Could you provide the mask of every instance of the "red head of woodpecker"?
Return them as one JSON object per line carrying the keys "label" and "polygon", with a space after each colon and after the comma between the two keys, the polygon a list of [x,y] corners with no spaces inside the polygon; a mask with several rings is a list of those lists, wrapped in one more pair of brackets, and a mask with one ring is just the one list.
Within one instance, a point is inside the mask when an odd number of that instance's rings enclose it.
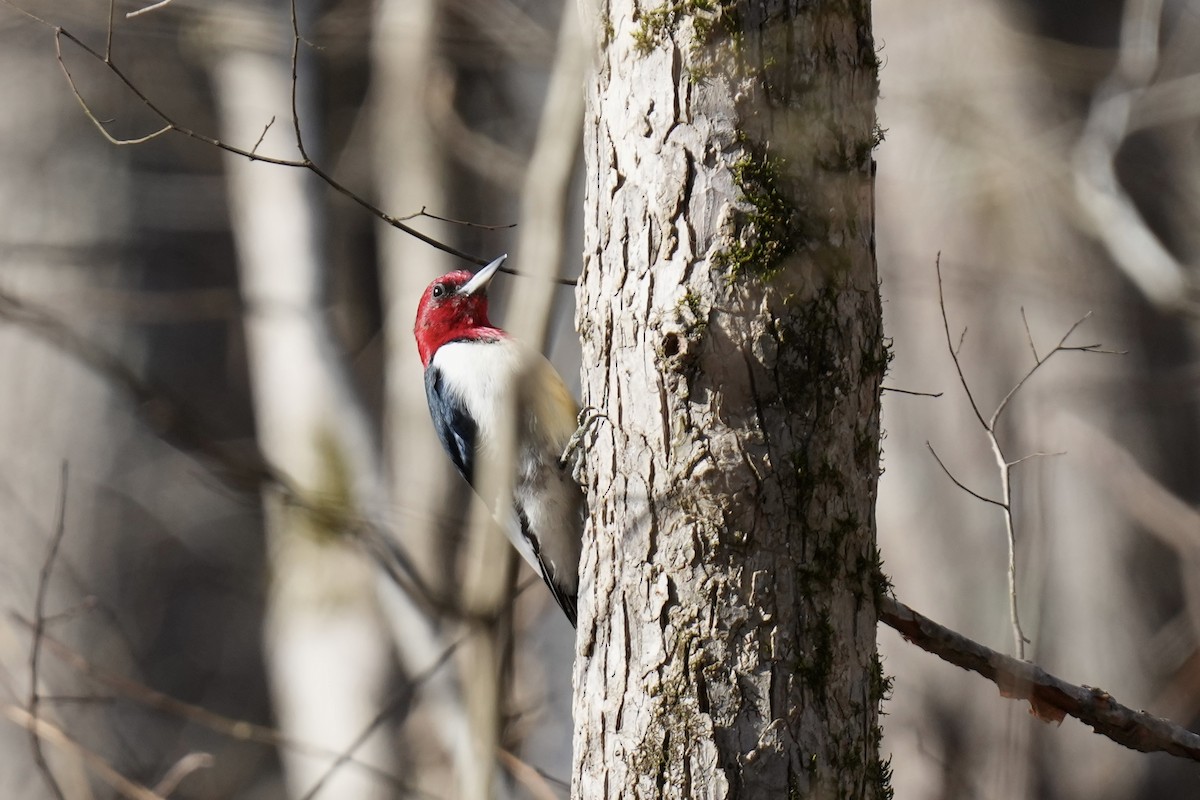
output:
{"label": "red head of woodpecker", "polygon": [[525,348],[489,322],[486,287],[507,256],[501,256],[473,275],[466,271],[452,272],[430,283],[418,305],[414,334],[424,369],[427,399],[433,423],[441,443],[460,473],[475,487],[480,455],[495,451],[506,425],[513,425],[516,439],[511,503],[499,503],[492,510],[515,547],[542,578],[574,626],[583,517],[583,494],[559,459],[575,431],[578,409],[559,374],[541,354]]}

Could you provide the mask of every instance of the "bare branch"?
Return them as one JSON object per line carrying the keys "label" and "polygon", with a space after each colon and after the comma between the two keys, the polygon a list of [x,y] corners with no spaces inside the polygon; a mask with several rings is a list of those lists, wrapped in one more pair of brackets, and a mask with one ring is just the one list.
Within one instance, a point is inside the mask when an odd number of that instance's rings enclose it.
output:
{"label": "bare branch", "polygon": [[1066,455],[1066,451],[1048,452],[1038,451],[1005,463],[1007,467],[1012,467],[1033,459],[1047,457],[1054,457]]}
{"label": "bare branch", "polygon": [[1098,688],[1074,685],[1046,672],[1036,665],[1001,654],[927,618],[891,597],[884,596],[880,605],[880,620],[900,633],[906,640],[956,666],[979,674],[995,683],[1004,697],[1027,700],[1033,714],[1043,721],[1060,723],[1065,716],[1072,716],[1107,738],[1126,747],[1143,752],[1163,752],[1200,762],[1200,736],[1166,720],[1121,705],[1108,693]]}
{"label": "bare branch", "polygon": [[307,152],[302,135],[300,117],[297,104],[298,88],[298,69],[299,51],[301,40],[297,11],[296,0],[290,0],[290,16],[293,38],[291,56],[291,95],[290,100],[293,126],[296,145],[305,166],[311,165],[312,162]]}
{"label": "bare branch", "polygon": [[1020,306],[1020,312],[1026,335],[1028,344],[1032,353],[1033,357],[1035,363],[1039,363],[1041,359],[1038,354],[1028,321],[1024,307]]}
{"label": "bare branch", "polygon": [[896,388],[885,386],[881,386],[881,391],[915,396],[921,396],[935,398],[943,397],[943,392],[926,392],[914,390],[909,390]]}
{"label": "bare branch", "polygon": [[115,26],[115,8],[116,0],[109,0],[108,15],[106,30],[106,35],[105,54],[104,59],[106,63],[111,63],[112,53],[112,45]]}
{"label": "bare branch", "polygon": [[[1066,346],[1066,341],[1078,328],[1093,315],[1091,310],[1069,327],[1052,350],[1040,359],[1035,359],[1035,364],[1018,381],[1001,400],[992,415],[986,429],[993,432],[999,419],[1011,401],[1026,383],[1033,377],[1035,373],[1055,355],[1061,352],[1078,352],[1115,354],[1116,351],[1103,350],[1101,345],[1095,344],[1080,346]],[[1032,348],[1032,337],[1030,343]]]}
{"label": "bare branch", "polygon": [[[53,31],[57,56],[73,93],[89,119],[109,142],[115,145],[141,144],[167,133],[175,133],[244,158],[284,167],[309,170],[333,190],[350,200],[377,218],[428,245],[461,259],[482,266],[493,259],[470,254],[439,241],[407,225],[399,218],[385,212],[358,193],[345,186],[308,157],[304,150],[302,137],[299,141],[301,153],[301,159],[289,159],[265,156],[180,125],[159,106],[150,99],[108,56],[97,51],[67,29],[53,24],[15,5],[9,0],[0,0],[5,5],[18,11],[31,20]],[[154,132],[132,139],[117,139],[108,131],[78,90],[62,58],[60,42],[62,38],[68,39],[86,54],[100,63],[153,114],[159,119],[163,126]],[[553,282],[560,285],[574,286],[576,281],[565,278],[556,278]],[[524,274],[510,267],[502,267],[500,271],[514,275]],[[294,50],[304,41],[296,28]],[[294,124],[298,135],[300,130],[298,118]]]}
{"label": "bare branch", "polygon": [[569,784],[559,780],[550,778],[535,767],[526,762],[507,750],[500,748],[498,752],[499,759],[507,771],[526,788],[530,796],[536,800],[558,800],[559,795],[550,787],[551,780],[569,790]]}
{"label": "bare branch", "polygon": [[1093,473],[1108,493],[1116,499],[1121,511],[1166,546],[1176,551],[1185,562],[1195,562],[1200,556],[1200,509],[1187,502],[1165,486],[1142,465],[1134,455],[1105,432],[1077,417],[1067,416],[1062,423],[1070,437],[1087,443],[1089,463],[1093,465]]}
{"label": "bare branch", "polygon": [[[63,35],[76,40],[60,28],[55,28],[55,44],[56,58],[72,92],[85,115],[110,144],[119,146],[143,144],[171,131],[175,128],[169,123],[159,130],[143,136],[130,139],[120,139],[113,136],[107,129],[104,122],[95,115],[79,91],[72,75],[64,60],[61,45]],[[112,68],[106,57],[101,59]]]}
{"label": "bare branch", "polygon": [[449,660],[461,643],[461,639],[448,645],[432,664],[421,674],[413,677],[391,700],[384,705],[376,715],[354,740],[334,761],[322,775],[301,798],[301,800],[313,800],[328,781],[341,767],[352,759],[355,753],[382,723],[389,720],[392,716],[405,710],[410,706],[419,688],[439,671]]}
{"label": "bare branch", "polygon": [[[211,754],[200,752],[194,752],[186,755],[174,764],[154,788],[153,792],[164,797],[169,797],[186,777],[199,769],[210,768],[215,764],[215,760]],[[164,4],[170,0],[163,0]]]}
{"label": "bare branch", "polygon": [[[292,106],[294,127],[301,159],[288,159],[265,156],[255,152],[262,139],[249,151],[179,124],[156,104],[114,63],[111,57],[112,24],[110,20],[107,45],[103,55],[68,30],[33,14],[7,0],[0,0],[4,4],[53,32],[57,57],[71,90],[87,117],[108,142],[119,146],[141,144],[168,133],[175,133],[250,160],[310,171],[333,190],[350,200],[377,218],[428,245],[461,259],[481,266],[490,262],[492,258],[472,255],[437,240],[405,224],[403,219],[387,213],[358,193],[345,186],[313,161],[306,152],[296,105],[296,87],[299,47],[302,42],[313,46],[300,34],[293,0]],[[102,64],[113,75],[149,110],[161,121],[163,127],[141,137],[122,139],[113,136],[83,98],[62,58],[61,38],[68,39],[86,54]],[[555,277],[552,282],[564,286],[576,286],[574,279]],[[525,274],[507,265],[500,272],[515,275]]]}
{"label": "bare branch", "polygon": [[940,458],[932,446],[930,442],[926,441],[926,445],[938,464],[953,483],[959,488],[973,497],[983,502],[998,506],[1002,508],[1006,508],[1005,503],[996,500],[983,495],[969,488],[955,477]]}
{"label": "bare branch", "polygon": [[129,800],[167,800],[163,796],[123,776],[99,755],[75,741],[59,728],[42,719],[36,719],[23,709],[9,705],[3,709],[5,716],[16,724],[27,729],[31,734],[61,749],[75,753],[99,777],[114,790]]}
{"label": "bare branch", "polygon": [[935,263],[937,275],[938,297],[947,347],[973,412],[980,423],[991,447],[1001,482],[1001,499],[996,501],[972,491],[954,477],[928,443],[929,449],[943,470],[957,486],[978,499],[998,506],[1003,510],[1008,552],[1007,564],[1010,618],[1015,651],[1018,658],[1025,658],[1025,644],[1031,641],[1024,635],[1019,616],[1016,552],[1016,527],[1012,504],[1012,468],[1030,459],[1049,455],[1039,452],[1014,460],[1008,460],[997,434],[998,422],[1016,395],[1053,356],[1061,352],[1114,353],[1098,344],[1080,345],[1066,345],[1067,340],[1091,315],[1090,311],[1070,326],[1057,343],[1044,357],[1039,355],[1024,308],[1020,310],[1027,341],[1035,363],[1007,392],[988,419],[984,418],[963,373],[958,349],[954,348],[950,335],[939,255]]}
{"label": "bare branch", "polygon": [[437,215],[427,211],[427,208],[423,206],[420,211],[414,213],[401,218],[399,218],[405,221],[420,217],[430,218],[435,220],[465,227],[473,228],[491,231],[516,228],[518,223],[513,223],[489,225],[470,221],[455,219]]}
{"label": "bare branch", "polygon": [[250,153],[256,153],[258,149],[261,145],[270,129],[276,121],[276,117],[273,115],[269,121],[265,126],[257,141],[251,149]]}
{"label": "bare branch", "polygon": [[[165,442],[183,451],[199,455],[216,478],[235,492],[258,492],[265,483],[279,487],[287,502],[322,519],[329,515],[328,505],[300,490],[284,472],[269,462],[257,447],[231,448],[211,434],[203,419],[185,403],[143,380],[128,365],[67,326],[52,314],[0,289],[0,319],[18,324],[111,382],[119,390],[129,395],[144,423]],[[437,594],[423,581],[398,542],[372,522],[348,514],[335,520],[323,520],[331,527],[340,528],[359,542],[387,574],[427,612],[465,618],[461,610]]]}
{"label": "bare branch", "polygon": [[135,11],[127,12],[125,16],[128,19],[136,17],[162,8],[171,3],[174,0],[158,0],[158,1]]}
{"label": "bare branch", "polygon": [[[945,301],[942,275],[940,265],[940,252],[935,261],[935,267],[937,275],[937,280],[939,304],[947,346],[960,381],[971,407],[983,428],[988,429],[988,425],[981,413],[964,375],[959,358],[958,352],[954,347],[951,338]],[[962,336],[965,337],[966,329],[964,328]],[[962,343],[962,338],[960,338],[959,347]]]}
{"label": "bare branch", "polygon": [[142,380],[130,367],[86,337],[74,331],[51,313],[0,289],[0,319],[18,324],[111,382],[119,390],[129,395],[148,427],[166,442],[185,451],[195,451],[210,460],[217,476],[228,486],[239,492],[256,490],[265,482],[275,482],[288,487],[289,481],[270,466],[257,450],[235,451],[211,437],[199,416],[180,401]]}
{"label": "bare branch", "polygon": [[[275,729],[245,720],[227,717],[202,707],[178,699],[120,675],[106,671],[90,662],[82,655],[49,634],[43,634],[43,639],[46,649],[70,668],[107,688],[116,694],[160,713],[174,716],[228,737],[236,741],[252,742],[324,758],[332,758],[342,755],[338,752],[287,737]],[[406,788],[404,782],[396,776],[369,763],[350,758],[347,762],[400,788]],[[22,627],[32,630],[33,623],[16,614],[10,614],[11,618]],[[91,698],[92,701],[100,701],[106,698]]]}
{"label": "bare branch", "polygon": [[30,677],[30,692],[27,707],[31,725],[29,729],[34,760],[48,785],[59,800],[65,800],[62,790],[45,759],[37,729],[38,723],[40,659],[41,647],[45,624],[45,603],[52,571],[65,531],[65,522],[68,468],[65,461],[61,469],[59,501],[55,527],[44,563],[40,572],[36,594],[32,640],[29,663]]}
{"label": "bare branch", "polygon": [[1153,85],[1159,62],[1159,40],[1164,0],[1130,0],[1123,5],[1118,57],[1111,73],[1098,85],[1072,158],[1075,197],[1087,229],[1104,247],[1113,261],[1150,301],[1168,310],[1200,314],[1200,289],[1190,275],[1193,265],[1181,263],[1148,225],[1115,171],[1115,157],[1130,134],[1138,129],[1133,116],[1142,98]]}

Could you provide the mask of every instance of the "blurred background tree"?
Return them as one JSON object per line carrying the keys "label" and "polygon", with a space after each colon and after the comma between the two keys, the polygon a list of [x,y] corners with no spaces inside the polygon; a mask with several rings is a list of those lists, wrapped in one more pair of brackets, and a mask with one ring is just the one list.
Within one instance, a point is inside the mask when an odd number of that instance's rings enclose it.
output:
{"label": "blurred background tree", "polygon": [[[301,172],[241,160],[175,133],[125,148],[108,144],[84,115],[58,68],[50,29],[9,7],[0,8],[0,166],[0,530],[0,689],[6,709],[29,707],[31,633],[39,586],[47,586],[38,673],[39,714],[128,778],[153,788],[188,753],[211,752],[217,767],[187,774],[173,797],[302,797],[364,730],[374,734],[323,786],[320,797],[564,796],[570,761],[570,629],[541,594],[478,585],[454,554],[478,552],[461,544],[470,496],[432,443],[410,331],[417,295],[431,277],[462,263],[408,237]],[[938,399],[886,394],[879,528],[886,571],[908,604],[1000,650],[1008,647],[1005,537],[999,515],[952,486],[923,446],[927,440],[973,488],[996,487],[995,466],[942,343],[933,262],[941,251],[951,323],[969,327],[960,352],[977,396],[990,407],[1032,363],[1020,310],[1043,349],[1089,309],[1096,313],[1079,336],[1130,352],[1126,357],[1064,359],[1028,386],[1002,430],[1017,452],[1067,452],[1018,469],[1020,597],[1031,658],[1058,674],[1189,725],[1200,715],[1197,556],[1200,436],[1196,269],[1200,256],[1200,15],[1194,2],[1031,3],[1026,0],[878,0],[873,11],[883,65],[876,223],[886,331],[895,343],[889,386],[945,393]],[[421,211],[487,224],[523,222],[521,206],[558,45],[559,0],[299,2],[302,45],[297,100],[309,155],[342,183],[397,217]],[[1190,797],[1200,769],[1187,761],[1128,752],[1071,721],[1047,728],[982,680],[936,661],[883,629],[879,639],[895,688],[884,725],[897,797]],[[181,125],[252,148],[277,156],[296,158],[290,119],[291,20],[286,2],[171,3],[127,20],[142,4],[116,2],[113,61]],[[119,137],[141,137],[161,124],[100,65],[66,42],[62,54],[95,114]],[[421,608],[377,574],[361,548],[320,532],[348,509],[396,537],[429,591]],[[0,797],[55,797],[35,762],[29,734],[0,721]],[[21,6],[104,51],[110,6],[104,0],[32,1]],[[471,254],[521,257],[515,232],[415,219],[410,224]],[[43,746],[65,797],[112,796],[80,751]],[[578,374],[570,289],[555,289],[545,342],[564,376]],[[309,354],[269,360],[270,324],[305,329]],[[260,500],[259,450],[290,479],[295,496]],[[561,262],[538,268],[577,274],[579,208],[568,205]],[[62,545],[46,577],[65,460],[68,465]],[[504,748],[494,775],[477,753]],[[270,374],[268,364],[289,364],[312,374]],[[499,298],[496,318],[509,321],[519,309]],[[471,585],[465,618],[456,588]],[[512,278],[515,294],[536,282]]]}

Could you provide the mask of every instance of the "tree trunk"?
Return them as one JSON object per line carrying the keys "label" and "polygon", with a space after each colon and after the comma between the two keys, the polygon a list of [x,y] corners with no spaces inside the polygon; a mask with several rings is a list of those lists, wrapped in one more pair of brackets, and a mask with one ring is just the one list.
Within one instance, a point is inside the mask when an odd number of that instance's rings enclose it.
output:
{"label": "tree trunk", "polygon": [[584,266],[577,319],[583,347],[584,400],[604,414],[591,431],[587,479],[591,517],[582,560],[583,595],[577,647],[574,791],[577,797],[887,797],[888,768],[879,758],[878,703],[886,689],[875,648],[876,601],[881,591],[873,513],[878,467],[880,381],[885,365],[873,244],[873,151],[877,68],[868,3],[678,3],[640,12],[633,0],[610,0],[589,21],[599,53],[588,91],[585,148],[588,169]]}
{"label": "tree trunk", "polygon": [[[264,494],[271,575],[264,643],[279,727],[288,738],[324,749],[324,754],[281,749],[290,797],[373,799],[386,797],[386,788],[363,771],[338,769],[335,754],[349,750],[379,711],[389,674],[389,650],[372,583],[373,567],[345,533],[348,519],[377,517],[382,503],[382,474],[368,419],[355,395],[324,310],[327,266],[322,248],[318,186],[312,175],[228,155],[227,163],[234,234],[239,256],[240,289],[247,309],[245,322],[258,441],[265,458],[301,493],[302,506],[272,486]],[[282,34],[291,23],[287,3],[222,7],[213,17],[226,23],[211,68],[223,139],[241,144],[261,139],[259,153],[295,158],[298,152],[291,124],[266,126],[269,119],[289,120],[289,100],[302,122],[313,118],[315,90],[307,64],[298,68],[299,84],[288,80],[294,64],[277,36],[264,39],[276,46],[264,48],[250,33],[264,28]],[[386,733],[376,730],[355,752],[356,757],[383,769],[394,759]],[[302,30],[314,5],[300,2],[296,8]]]}

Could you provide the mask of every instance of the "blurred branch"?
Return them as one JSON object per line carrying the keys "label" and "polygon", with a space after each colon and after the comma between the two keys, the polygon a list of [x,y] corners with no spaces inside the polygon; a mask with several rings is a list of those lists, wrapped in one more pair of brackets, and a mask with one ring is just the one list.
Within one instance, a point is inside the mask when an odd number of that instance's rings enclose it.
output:
{"label": "blurred branch", "polygon": [[[349,509],[331,509],[325,499],[302,492],[284,472],[268,461],[256,446],[228,447],[212,434],[201,416],[183,402],[140,378],[129,366],[91,340],[79,334],[51,313],[0,288],[0,320],[15,323],[95,372],[132,399],[141,418],[155,435],[183,452],[200,454],[211,472],[227,488],[238,493],[257,494],[265,484],[278,486],[288,503],[329,524],[321,526],[339,528],[356,539],[399,587],[427,613],[491,624],[496,616],[471,614],[437,592],[425,582],[396,537],[389,536],[380,524],[348,513]],[[336,520],[327,519],[334,513],[342,515]]]}
{"label": "blurred branch", "polygon": [[166,800],[165,796],[150,789],[123,776],[99,755],[75,741],[59,728],[42,719],[35,718],[23,709],[12,705],[4,707],[4,714],[14,723],[27,729],[30,733],[62,750],[68,751],[78,756],[98,776],[115,791],[129,800]]}
{"label": "blurred branch", "polygon": [[[471,22],[471,28],[481,33],[508,58],[515,62],[544,64],[555,55],[555,45],[553,32],[531,17],[520,4],[507,0],[489,0],[483,3],[476,0],[450,0],[445,4],[453,9],[454,13]],[[466,48],[478,56],[481,48],[476,43],[468,43]]]}
{"label": "blurred branch", "polygon": [[[1101,242],[1119,269],[1155,304],[1168,309],[1200,314],[1200,289],[1189,274],[1190,268],[1176,259],[1147,224],[1115,173],[1115,158],[1125,140],[1139,127],[1133,117],[1152,86],[1159,59],[1159,35],[1164,0],[1129,0],[1124,5],[1117,64],[1097,89],[1073,156],[1075,196],[1093,236]],[[1168,89],[1159,94],[1174,96]]]}
{"label": "blurred branch", "polygon": [[136,17],[162,8],[172,2],[172,0],[158,0],[158,1],[142,8],[126,13],[125,16],[128,19]]}
{"label": "blurred branch", "polygon": [[[211,433],[201,416],[183,402],[145,381],[127,365],[91,340],[77,333],[53,314],[0,288],[0,319],[17,324],[92,370],[131,397],[140,416],[154,434],[184,452],[196,453],[205,459],[212,474],[228,488],[239,493],[255,494],[266,484],[279,487],[288,502],[356,538],[395,582],[426,611],[459,617],[464,616],[456,605],[436,593],[423,580],[398,542],[370,520],[349,514],[349,509],[330,509],[324,498],[311,496],[300,490],[288,476],[270,462],[256,446],[229,447]],[[336,520],[325,519],[336,512],[342,515]]]}
{"label": "blurred branch", "polygon": [[1127,133],[1132,133],[1146,129],[1183,121],[1193,121],[1200,117],[1200,74],[1191,74],[1167,80],[1161,81],[1146,87],[1137,99]]}
{"label": "blurred branch", "polygon": [[[562,6],[555,57],[540,114],[536,136],[521,192],[521,226],[516,250],[523,266],[540,279],[519,288],[510,331],[515,338],[539,350],[544,349],[553,303],[553,281],[561,269],[566,212],[570,182],[582,144],[583,106],[582,84],[587,52],[580,42],[580,30],[574,2]],[[475,490],[481,498],[503,498],[482,513],[472,515],[466,548],[462,598],[469,611],[494,614],[510,605],[515,552],[494,527],[514,523],[511,505],[518,452],[516,419],[509,416],[495,433],[484,467],[476,473]],[[470,796],[496,797],[494,769],[501,728],[501,707],[504,701],[503,675],[512,671],[504,666],[513,651],[503,643],[503,635],[512,636],[511,624],[498,631],[494,626],[471,626],[466,648],[468,663],[463,666],[464,688],[475,734],[476,759],[480,763],[482,783]]]}
{"label": "blurred branch", "polygon": [[386,574],[427,613],[491,624],[496,616],[471,614],[437,592],[425,582],[396,537],[389,536],[380,523],[349,513],[349,509],[331,509],[326,499],[303,492],[282,470],[272,464],[254,444],[232,449],[211,433],[202,417],[182,401],[143,380],[124,362],[66,325],[53,314],[0,288],[0,320],[15,323],[103,377],[132,399],[141,418],[155,435],[182,452],[200,454],[214,477],[236,493],[257,494],[265,484],[277,486],[288,503],[323,521],[322,527],[337,528],[358,540]]}
{"label": "blurred branch", "polygon": [[1107,738],[1126,747],[1143,752],[1163,752],[1200,762],[1200,736],[1166,720],[1123,706],[1102,689],[1071,684],[1030,663],[1001,654],[927,618],[893,598],[885,596],[880,603],[880,621],[899,632],[909,642],[960,668],[977,673],[995,683],[1003,697],[1028,700],[1032,713],[1043,721],[1060,723],[1065,716],[1072,716]]}
{"label": "blurred branch", "polygon": [[34,761],[57,800],[65,800],[62,789],[46,761],[42,748],[42,739],[38,732],[39,682],[39,664],[43,634],[46,621],[45,604],[51,573],[65,533],[65,521],[68,473],[68,468],[65,461],[62,466],[60,481],[60,491],[55,528],[46,558],[40,571],[35,600],[34,622],[32,627],[33,639],[31,646],[29,665],[30,675],[30,690],[27,708],[30,724],[29,729]]}
{"label": "blurred branch", "polygon": [[[248,150],[182,125],[152,100],[114,61],[111,54],[112,18],[110,13],[108,32],[108,44],[103,55],[66,28],[52,23],[16,5],[10,0],[0,0],[5,5],[51,31],[54,35],[56,58],[71,90],[90,122],[110,143],[121,146],[141,144],[168,133],[175,133],[244,158],[290,168],[307,170],[331,188],[381,220],[432,247],[477,265],[484,265],[493,259],[472,255],[437,240],[405,224],[400,218],[387,213],[358,193],[343,184],[307,155],[301,133],[299,116],[295,114],[295,89],[299,44],[305,41],[300,34],[293,5],[292,22],[293,33],[292,54],[293,122],[300,159],[292,159],[267,156],[257,152],[258,144]],[[160,121],[163,127],[139,137],[118,139],[109,131],[106,122],[97,115],[79,90],[63,56],[62,39],[68,40],[110,73]],[[574,286],[574,281],[559,279],[557,283]],[[509,268],[501,268],[506,273],[519,274]]]}
{"label": "blurred branch", "polygon": [[1194,563],[1200,559],[1200,512],[1166,487],[1145,469],[1131,453],[1102,431],[1081,419],[1071,416],[1066,422],[1078,438],[1087,442],[1090,462],[1095,466],[1093,473],[1109,494],[1117,500],[1121,511],[1159,541],[1177,552],[1183,560]]}
{"label": "blurred branch", "polygon": [[517,330],[516,336],[539,346],[545,343],[553,297],[548,287],[549,282],[562,282],[558,274],[563,256],[567,208],[570,201],[570,184],[582,145],[584,94],[581,89],[587,63],[587,50],[582,41],[576,3],[563,3],[556,55],[540,117],[536,139],[521,192],[521,218],[524,224],[520,231],[517,246],[519,257],[542,281],[523,293],[533,313],[521,315],[528,324]]}
{"label": "blurred branch", "polygon": [[[289,749],[305,754],[330,758],[341,757],[346,755],[287,737],[274,728],[239,719],[227,717],[202,707],[185,702],[133,680],[107,671],[97,666],[64,643],[47,634],[42,634],[46,649],[75,671],[104,686],[119,696],[127,698],[145,707],[208,729],[235,740]],[[357,760],[350,754],[343,761],[386,781],[400,789],[411,789],[400,778],[369,763]],[[33,623],[16,614],[11,614],[14,622],[32,631]]]}
{"label": "blurred branch", "polygon": [[229,487],[240,492],[255,491],[266,481],[288,485],[286,479],[275,471],[256,450],[235,452],[210,435],[200,417],[183,403],[144,381],[127,365],[90,339],[76,332],[52,313],[0,288],[0,318],[20,326],[106,379],[117,389],[131,397],[143,419],[154,433],[168,443],[185,451],[198,452],[210,460],[219,479]]}
{"label": "blurred branch", "polygon": [[[519,782],[523,785],[534,800],[558,800],[559,795],[551,788],[550,779],[537,769],[510,752],[501,748],[498,752],[499,759],[507,771]],[[569,791],[569,784],[553,779],[565,788]]]}
{"label": "blurred branch", "polygon": [[313,800],[328,781],[343,765],[351,761],[355,753],[379,726],[385,722],[395,721],[394,715],[400,714],[400,719],[404,719],[411,706],[418,689],[448,662],[461,643],[461,639],[448,645],[433,663],[421,674],[413,677],[406,684],[391,700],[387,702],[347,748],[337,757],[324,773],[301,798],[301,800]]}
{"label": "blurred branch", "polygon": [[984,431],[990,445],[1000,477],[1001,487],[1000,499],[992,499],[972,490],[955,477],[928,442],[927,446],[938,464],[955,485],[977,499],[999,507],[1003,511],[1008,549],[1008,565],[1009,613],[1016,656],[1023,660],[1025,656],[1025,644],[1029,642],[1023,631],[1019,618],[1016,558],[1016,528],[1013,510],[1011,481],[1013,468],[1029,459],[1051,454],[1036,453],[1012,460],[1007,457],[997,434],[997,429],[1003,415],[1018,393],[1049,360],[1060,352],[1075,352],[1105,354],[1122,354],[1118,351],[1104,350],[1100,344],[1066,345],[1068,339],[1091,315],[1090,311],[1071,326],[1048,353],[1041,356],[1033,339],[1023,308],[1021,312],[1029,347],[1034,359],[1034,365],[1021,376],[1000,401],[990,416],[984,416],[965,376],[959,354],[965,334],[965,328],[956,348],[950,333],[939,254],[935,262],[937,278],[938,299],[946,344],[961,385],[976,418]]}
{"label": "blurred branch", "polygon": [[200,752],[193,752],[182,757],[172,766],[152,791],[164,797],[169,796],[187,776],[200,769],[211,768],[216,761],[211,754]]}
{"label": "blurred branch", "polygon": [[[484,178],[499,186],[511,187],[520,183],[528,169],[524,158],[492,137],[471,128],[454,107],[455,81],[449,69],[432,67],[433,76],[428,91],[428,106],[432,124],[454,157]],[[509,272],[508,268],[502,267],[501,271]]]}

